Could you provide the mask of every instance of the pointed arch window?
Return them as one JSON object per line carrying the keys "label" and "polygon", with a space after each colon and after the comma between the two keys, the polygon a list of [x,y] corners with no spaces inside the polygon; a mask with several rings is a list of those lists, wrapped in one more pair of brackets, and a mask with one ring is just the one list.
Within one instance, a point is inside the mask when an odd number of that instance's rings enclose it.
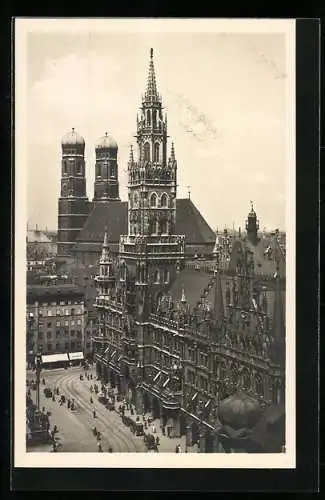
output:
{"label": "pointed arch window", "polygon": [[164,234],[168,234],[168,222],[167,220],[163,220],[161,223],[161,233]]}
{"label": "pointed arch window", "polygon": [[164,283],[169,283],[169,270],[165,269],[164,272]]}
{"label": "pointed arch window", "polygon": [[154,162],[159,162],[159,151],[160,147],[159,143],[155,143],[154,146]]}
{"label": "pointed arch window", "polygon": [[147,126],[150,126],[151,124],[151,117],[150,110],[147,110]]}
{"label": "pointed arch window", "polygon": [[154,283],[159,283],[160,281],[160,274],[158,269],[157,269],[154,274]]}
{"label": "pointed arch window", "polygon": [[147,141],[144,145],[144,160],[146,161],[150,161],[150,145]]}
{"label": "pointed arch window", "polygon": [[150,206],[152,207],[156,207],[157,205],[157,195],[154,193],[153,193],[150,198]]}
{"label": "pointed arch window", "polygon": [[63,174],[66,175],[67,173],[67,162],[65,161],[63,161]]}
{"label": "pointed arch window", "polygon": [[154,110],[153,113],[153,127],[156,128],[157,126],[157,110]]}
{"label": "pointed arch window", "polygon": [[161,207],[167,207],[168,205],[168,197],[166,193],[163,193],[161,197]]}

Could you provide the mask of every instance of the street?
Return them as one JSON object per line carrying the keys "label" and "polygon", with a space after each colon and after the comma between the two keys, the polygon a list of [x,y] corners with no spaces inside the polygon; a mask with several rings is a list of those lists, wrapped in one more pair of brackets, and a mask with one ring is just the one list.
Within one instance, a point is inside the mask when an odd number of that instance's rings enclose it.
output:
{"label": "street", "polygon": [[[81,367],[72,367],[67,370],[62,369],[42,370],[41,379],[45,378],[45,385],[40,384],[40,410],[45,406],[45,411],[51,412],[50,421],[50,431],[56,425],[58,429],[56,436],[59,452],[98,452],[97,440],[92,431],[94,427],[101,433],[102,452],[108,452],[110,446],[116,452],[147,452],[142,436],[135,436],[128,427],[123,424],[120,416],[117,411],[108,411],[104,405],[98,402],[97,394],[92,393],[93,405],[90,401],[91,394],[90,387],[95,381],[95,370],[87,372],[93,374],[93,380],[80,380],[80,373],[85,373]],[[183,452],[185,448],[185,437],[177,438],[170,438],[163,436],[159,426],[159,420],[154,423],[156,430],[156,435],[160,439],[159,452],[174,452],[177,444],[180,444]],[[27,452],[48,452],[52,449],[50,444],[40,444],[40,445],[28,447]],[[60,396],[55,395],[55,401],[44,396],[44,387],[54,388],[58,387]],[[75,400],[76,407],[73,411],[67,407],[67,402],[61,406],[59,402],[61,394],[65,395],[66,399]],[[27,378],[30,380],[35,379],[35,373],[28,372]],[[37,400],[35,392],[32,389],[31,393],[33,401]],[[93,417],[93,408],[96,412],[96,418]],[[116,410],[120,403],[116,403]],[[193,448],[190,452],[196,452]]]}
{"label": "street", "polygon": [[[40,408],[51,412],[50,423],[50,428],[56,425],[58,429],[58,435],[59,451],[70,452],[97,452],[97,441],[91,430],[95,427],[100,432],[103,451],[108,451],[109,446],[116,452],[142,452],[146,451],[142,437],[137,437],[126,427],[122,423],[119,415],[114,411],[110,412],[98,401],[97,397],[93,396],[93,404],[90,403],[90,386],[93,381],[84,380],[80,382],[79,376],[82,370],[78,367],[67,369],[43,370],[41,376],[45,378],[45,385],[41,384],[40,389]],[[76,407],[74,411],[67,408],[67,404],[60,406],[58,395],[54,401],[50,398],[46,398],[43,391],[44,387],[59,387],[60,393],[71,399],[75,399]],[[46,444],[31,447],[28,451],[50,451],[50,445]],[[93,407],[96,412],[96,419],[92,415]],[[35,391],[32,391],[32,397],[35,402]],[[31,373],[28,378],[34,378]]]}

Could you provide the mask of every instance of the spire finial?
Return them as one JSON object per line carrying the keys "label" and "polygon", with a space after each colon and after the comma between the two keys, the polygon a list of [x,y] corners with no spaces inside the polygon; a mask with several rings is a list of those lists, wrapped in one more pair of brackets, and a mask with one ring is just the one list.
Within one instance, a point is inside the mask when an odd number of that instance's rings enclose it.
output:
{"label": "spire finial", "polygon": [[184,285],[182,285],[182,291],[181,302],[184,303],[186,302],[186,298],[185,293]]}
{"label": "spire finial", "polygon": [[108,133],[106,131],[105,134],[106,138],[108,135]]}
{"label": "spire finial", "polygon": [[74,126],[73,128],[72,126],[72,132],[76,131],[75,130]]}
{"label": "spire finial", "polygon": [[219,244],[218,229],[216,232],[216,238],[214,247],[213,252],[213,256],[216,258],[219,254]]}
{"label": "spire finial", "polygon": [[147,87],[144,98],[145,100],[154,101],[158,101],[159,99],[156,83],[155,73],[153,59],[153,50],[151,47],[150,52],[150,56],[149,71],[148,76]]}
{"label": "spire finial", "polygon": [[254,211],[253,202],[254,201],[250,201],[251,207],[251,208],[252,213]]}
{"label": "spire finial", "polygon": [[132,162],[134,162],[133,149],[132,143],[130,146],[129,161],[130,162],[134,163]]}
{"label": "spire finial", "polygon": [[188,192],[188,197],[190,200],[191,190],[191,186],[189,185],[187,186]]}

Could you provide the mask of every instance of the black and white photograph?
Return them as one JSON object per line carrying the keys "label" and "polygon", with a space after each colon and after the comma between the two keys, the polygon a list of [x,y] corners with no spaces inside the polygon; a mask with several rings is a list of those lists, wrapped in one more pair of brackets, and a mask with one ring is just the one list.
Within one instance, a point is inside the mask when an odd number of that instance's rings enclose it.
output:
{"label": "black and white photograph", "polygon": [[15,419],[15,465],[33,467],[213,467],[295,468],[295,55],[295,20],[114,19],[71,19],[17,19],[15,25],[15,368],[14,391]]}

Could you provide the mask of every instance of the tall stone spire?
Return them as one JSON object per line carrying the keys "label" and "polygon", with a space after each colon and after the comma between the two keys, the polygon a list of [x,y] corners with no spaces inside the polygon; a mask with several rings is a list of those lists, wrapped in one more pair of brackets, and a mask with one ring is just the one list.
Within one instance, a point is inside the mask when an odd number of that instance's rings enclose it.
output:
{"label": "tall stone spire", "polygon": [[105,228],[104,239],[102,250],[102,254],[101,256],[100,263],[108,263],[110,260],[110,253],[108,241],[108,237],[107,228]]}
{"label": "tall stone spire", "polygon": [[174,143],[172,142],[171,148],[171,152],[170,157],[171,161],[175,161],[175,156]]}
{"label": "tall stone spire", "polygon": [[129,161],[130,163],[134,163],[134,159],[133,148],[132,143],[130,147],[129,157]]}
{"label": "tall stone spire", "polygon": [[221,280],[220,269],[216,269],[214,275],[215,273],[216,279],[215,290],[214,311],[216,321],[218,326],[221,326],[222,323],[224,318],[224,309],[223,296]]}
{"label": "tall stone spire", "polygon": [[149,70],[148,75],[147,86],[145,94],[145,100],[150,101],[157,101],[159,100],[159,96],[157,90],[156,80],[155,73],[153,58],[153,50],[151,47],[150,51],[150,55]]}
{"label": "tall stone spire", "polygon": [[218,232],[216,232],[216,238],[214,247],[213,251],[213,255],[216,259],[219,255],[220,246]]}
{"label": "tall stone spire", "polygon": [[281,288],[281,283],[279,269],[279,262],[277,262],[277,267],[276,272],[274,276],[275,280],[275,295],[274,300],[273,323],[273,333],[275,344],[276,355],[278,363],[283,367],[285,359],[285,322],[283,300],[283,294]]}
{"label": "tall stone spire", "polygon": [[185,289],[183,284],[182,289],[181,301],[183,304],[186,303]]}

